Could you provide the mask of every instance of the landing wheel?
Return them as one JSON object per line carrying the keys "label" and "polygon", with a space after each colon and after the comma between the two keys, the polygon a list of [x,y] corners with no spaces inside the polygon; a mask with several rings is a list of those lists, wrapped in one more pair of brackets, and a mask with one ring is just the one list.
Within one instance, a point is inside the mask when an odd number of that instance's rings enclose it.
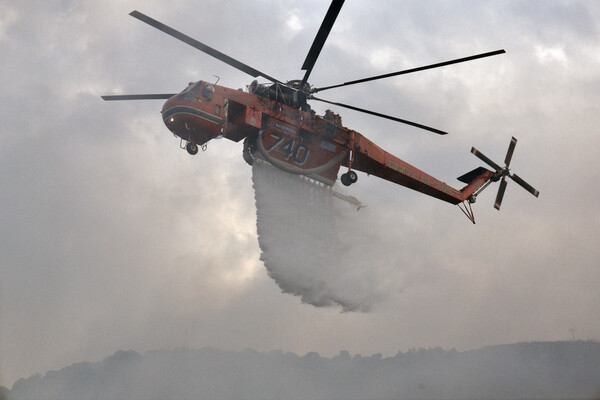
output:
{"label": "landing wheel", "polygon": [[358,178],[357,174],[353,171],[348,172],[341,175],[340,179],[343,185],[348,186],[356,182]]}
{"label": "landing wheel", "polygon": [[341,175],[340,180],[341,181],[343,185],[347,186],[351,185],[351,182],[349,181],[346,173],[345,173]]}
{"label": "landing wheel", "polygon": [[351,170],[349,172],[348,170],[347,176],[351,184],[357,182],[358,178],[358,177],[355,171]]}
{"label": "landing wheel", "polygon": [[254,159],[253,154],[256,150],[256,134],[252,134],[248,136],[247,136],[243,144],[243,156],[244,160],[250,165],[254,165],[253,164]]}
{"label": "landing wheel", "polygon": [[187,152],[191,155],[194,155],[198,153],[198,147],[195,143],[191,142],[188,142],[186,146],[186,148]]}

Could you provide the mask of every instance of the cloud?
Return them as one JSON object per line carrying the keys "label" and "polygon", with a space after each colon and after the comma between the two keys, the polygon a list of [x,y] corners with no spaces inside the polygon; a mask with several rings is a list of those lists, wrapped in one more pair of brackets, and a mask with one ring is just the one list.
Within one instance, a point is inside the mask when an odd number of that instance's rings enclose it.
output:
{"label": "cloud", "polygon": [[[207,151],[193,158],[181,150],[160,119],[160,102],[105,103],[98,97],[105,93],[174,92],[199,79],[220,79],[219,83],[237,89],[252,79],[126,15],[136,8],[281,80],[301,77],[300,68],[328,5],[313,3],[297,8],[303,30],[285,36],[289,2],[234,2],[225,9],[220,2],[144,2],[82,2],[13,2],[0,5],[1,107],[0,185],[2,189],[0,260],[0,385],[8,386],[20,377],[81,361],[102,359],[120,347],[143,351],[153,348],[217,346],[232,349],[248,347],[334,354],[343,348],[353,352],[394,354],[401,348],[438,346],[464,348],[515,341],[570,338],[570,327],[583,339],[597,338],[600,327],[594,308],[598,301],[598,228],[596,151],[600,144],[598,134],[598,3],[589,1],[575,3],[472,2],[347,2],[310,78],[319,87],[375,74],[369,54],[376,48],[396,49],[397,70],[504,48],[507,55],[323,93],[322,97],[397,116],[450,131],[446,138],[339,108],[345,124],[419,168],[457,187],[456,177],[480,165],[468,151],[473,145],[495,160],[502,161],[511,135],[519,139],[512,168],[541,192],[538,200],[510,181],[501,212],[492,209],[495,187],[486,190],[475,203],[477,225],[470,224],[455,207],[363,174],[347,193],[369,205],[365,213],[378,229],[361,244],[386,256],[385,267],[374,272],[389,277],[389,286],[377,286],[378,279],[358,281],[381,299],[370,313],[339,313],[339,307],[321,309],[304,305],[295,297],[282,294],[260,260],[251,170],[241,159],[241,145],[226,141],[210,142]],[[355,287],[339,280],[335,288]],[[320,114],[326,107],[313,104]]]}

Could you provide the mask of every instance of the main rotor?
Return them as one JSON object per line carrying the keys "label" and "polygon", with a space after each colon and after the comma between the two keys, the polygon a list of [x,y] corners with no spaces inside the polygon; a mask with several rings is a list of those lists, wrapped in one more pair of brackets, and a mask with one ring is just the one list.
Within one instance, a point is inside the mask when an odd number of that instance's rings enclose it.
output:
{"label": "main rotor", "polygon": [[[308,80],[333,26],[340,12],[345,0],[333,0],[331,3],[300,70],[306,71],[302,79],[283,81],[275,78],[178,31],[138,11],[133,11],[129,14],[139,20],[195,48],[255,78],[263,77],[274,85],[270,88],[276,92],[280,91],[292,99],[291,104],[299,108],[305,107],[308,100],[315,100],[375,116],[395,121],[442,135],[448,134],[447,132],[418,123],[350,105],[331,101],[316,97],[315,93],[343,86],[347,86],[377,80],[469,61],[506,53],[503,49],[428,65],[345,82],[328,86],[314,87],[308,84]],[[167,99],[176,94],[142,94],[138,95],[128,95],[102,96],[106,100],[132,100],[155,99]],[[258,89],[258,81],[250,85]]]}

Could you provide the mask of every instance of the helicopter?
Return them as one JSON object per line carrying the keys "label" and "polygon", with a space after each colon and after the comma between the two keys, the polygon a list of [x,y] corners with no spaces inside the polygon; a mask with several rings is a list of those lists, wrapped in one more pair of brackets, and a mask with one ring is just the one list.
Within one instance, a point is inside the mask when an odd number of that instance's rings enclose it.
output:
{"label": "helicopter", "polygon": [[246,90],[229,88],[205,81],[192,82],[180,93],[112,95],[100,96],[106,101],[166,99],[161,111],[163,121],[168,129],[181,141],[180,145],[191,155],[197,154],[199,147],[205,150],[209,141],[218,138],[226,138],[235,142],[243,141],[243,158],[251,165],[257,159],[268,162],[277,168],[291,174],[300,175],[329,186],[333,186],[342,167],[347,170],[338,177],[343,185],[350,186],[358,181],[357,171],[372,175],[458,206],[471,221],[475,223],[472,206],[480,192],[493,182],[501,181],[494,206],[499,211],[506,188],[508,177],[536,197],[540,193],[517,175],[510,172],[509,166],[517,141],[513,136],[502,167],[473,147],[471,152],[494,170],[479,167],[457,178],[467,185],[460,189],[456,189],[411,165],[383,149],[359,132],[343,126],[341,116],[328,109],[321,117],[310,108],[309,101],[318,101],[398,122],[441,135],[448,133],[426,125],[342,103],[330,101],[314,95],[318,92],[484,58],[505,53],[503,49],[328,86],[314,87],[307,82],[345,0],[333,0],[329,7],[301,68],[305,72],[301,79],[282,81],[237,60],[138,11],[132,11],[129,15],[255,78],[264,78],[269,83],[260,83],[255,79],[248,85]]}

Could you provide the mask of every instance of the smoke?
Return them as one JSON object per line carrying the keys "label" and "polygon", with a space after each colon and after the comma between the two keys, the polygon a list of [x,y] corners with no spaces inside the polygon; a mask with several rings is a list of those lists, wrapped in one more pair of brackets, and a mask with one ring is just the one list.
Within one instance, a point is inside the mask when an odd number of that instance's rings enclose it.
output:
{"label": "smoke", "polygon": [[336,185],[332,188],[307,179],[302,176],[285,173],[260,160],[253,164],[253,176],[257,213],[257,228],[261,257],[270,276],[284,292],[299,296],[303,302],[318,307],[340,306],[343,311],[354,311],[367,312],[391,294],[401,290],[404,282],[400,258],[390,256],[390,243],[379,236],[377,227],[381,227],[374,209],[357,207],[356,199],[350,198],[345,200],[339,197],[340,188]]}

